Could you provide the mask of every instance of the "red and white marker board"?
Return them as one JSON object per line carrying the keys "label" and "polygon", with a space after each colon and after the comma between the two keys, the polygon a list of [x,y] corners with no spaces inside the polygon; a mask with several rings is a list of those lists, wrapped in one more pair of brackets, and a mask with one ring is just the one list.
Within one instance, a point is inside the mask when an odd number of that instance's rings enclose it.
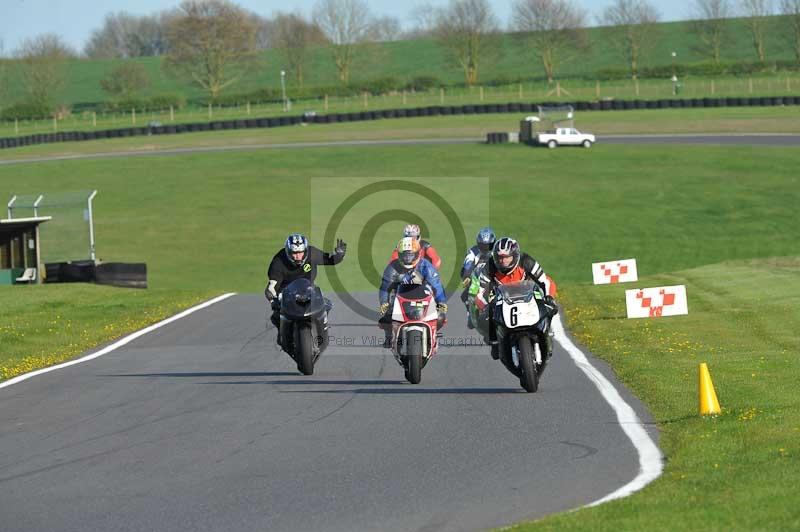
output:
{"label": "red and white marker board", "polygon": [[673,285],[675,286],[656,287],[640,289],[626,290],[627,318],[643,318],[682,315],[688,314],[688,306],[685,285]]}
{"label": "red and white marker board", "polygon": [[602,284],[612,284],[629,282],[633,282],[638,280],[637,268],[635,259],[625,259],[623,260],[618,260],[595,263],[592,264],[593,281],[595,285]]}

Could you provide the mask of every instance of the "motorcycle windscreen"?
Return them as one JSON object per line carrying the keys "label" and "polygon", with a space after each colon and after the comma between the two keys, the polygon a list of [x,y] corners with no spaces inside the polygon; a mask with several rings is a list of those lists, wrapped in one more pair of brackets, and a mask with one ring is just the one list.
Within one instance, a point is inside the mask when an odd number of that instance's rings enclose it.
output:
{"label": "motorcycle windscreen", "polygon": [[311,282],[303,277],[290,283],[282,292],[281,313],[287,317],[296,318],[306,318],[315,315],[324,311],[325,303],[320,289]]}
{"label": "motorcycle windscreen", "polygon": [[541,291],[540,287],[533,281],[526,280],[502,285],[498,287],[498,296],[508,302],[512,303],[528,301],[533,298],[536,293]]}

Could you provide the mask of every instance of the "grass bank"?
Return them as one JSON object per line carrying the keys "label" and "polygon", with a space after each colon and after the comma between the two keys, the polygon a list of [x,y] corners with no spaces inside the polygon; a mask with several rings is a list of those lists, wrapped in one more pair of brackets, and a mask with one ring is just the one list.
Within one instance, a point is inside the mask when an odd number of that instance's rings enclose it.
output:
{"label": "grass bank", "polygon": [[[800,256],[720,263],[691,269],[642,277],[636,284],[595,287],[585,283],[565,286],[562,297],[568,326],[579,341],[597,355],[610,362],[623,383],[648,405],[659,427],[666,464],[663,476],[630,498],[516,527],[519,531],[562,530],[796,530],[800,527],[799,494],[794,488],[800,475],[800,407],[796,383],[800,365],[800,310]],[[682,317],[629,320],[625,319],[625,287],[686,284],[690,314]],[[707,361],[722,408],[720,417],[698,417],[698,363]]]}

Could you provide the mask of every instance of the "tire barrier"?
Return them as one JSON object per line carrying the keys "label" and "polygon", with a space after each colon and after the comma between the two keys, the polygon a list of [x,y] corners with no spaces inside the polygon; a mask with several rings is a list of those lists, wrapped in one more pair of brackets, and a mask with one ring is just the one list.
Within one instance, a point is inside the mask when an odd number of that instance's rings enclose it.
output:
{"label": "tire barrier", "polygon": [[[498,104],[469,104],[458,106],[436,106],[379,110],[306,116],[302,115],[190,123],[161,126],[153,126],[35,134],[23,136],[0,138],[0,149],[14,148],[47,143],[83,141],[150,135],[168,135],[189,132],[214,131],[234,129],[281,127],[306,123],[318,124],[424,116],[448,116],[464,114],[507,113],[525,113],[536,112],[539,105],[566,105],[562,102],[511,102]],[[731,97],[679,99],[578,101],[569,103],[578,111],[618,111],[642,109],[696,108],[758,106],[779,106],[800,105],[800,96],[768,96],[764,97]]]}
{"label": "tire barrier", "polygon": [[45,264],[45,283],[51,283],[91,282],[95,281],[95,265],[93,261],[89,260],[87,261],[77,261]]}
{"label": "tire barrier", "polygon": [[92,283],[122,287],[137,288],[147,288],[147,269],[145,263],[110,263],[96,264],[90,260],[79,261],[52,263],[45,263],[44,283],[70,283],[77,282]]}
{"label": "tire barrier", "polygon": [[492,144],[509,143],[509,136],[508,132],[491,132],[487,134],[487,144]]}
{"label": "tire barrier", "polygon": [[147,288],[147,268],[145,263],[103,263],[94,267],[94,279],[96,284],[106,285],[129,288]]}

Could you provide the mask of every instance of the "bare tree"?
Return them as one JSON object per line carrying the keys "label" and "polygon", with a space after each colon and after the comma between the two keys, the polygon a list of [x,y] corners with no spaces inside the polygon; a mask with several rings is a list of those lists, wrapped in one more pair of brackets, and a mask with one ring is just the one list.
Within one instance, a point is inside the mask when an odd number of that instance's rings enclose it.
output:
{"label": "bare tree", "polygon": [[326,40],[324,35],[319,27],[306,20],[299,14],[287,14],[279,13],[273,17],[272,24],[274,28],[272,40],[274,48],[282,55],[286,63],[286,69],[293,78],[298,86],[302,86],[307,63],[309,58],[310,48],[315,45],[323,44]]}
{"label": "bare tree", "polygon": [[3,39],[0,39],[0,110],[6,103],[9,88],[8,69],[7,59],[5,57],[5,51]]}
{"label": "bare tree", "polygon": [[760,62],[764,63],[766,59],[766,50],[765,45],[768,22],[768,18],[772,13],[772,4],[771,0],[740,0],[742,12],[751,35],[752,43]]}
{"label": "bare tree", "polygon": [[255,46],[256,27],[246,11],[226,0],[186,0],[179,6],[179,13],[172,17],[167,27],[169,50],[163,65],[166,70],[174,75],[188,79],[208,92],[212,99],[217,98],[224,89],[235,83],[260,63]]}
{"label": "bare tree", "polygon": [[549,83],[552,82],[558,65],[576,56],[586,45],[586,33],[584,28],[586,23],[586,13],[568,0],[517,0],[513,5],[513,28],[524,33],[522,37],[540,59]]}
{"label": "bare tree", "polygon": [[22,65],[22,80],[31,103],[43,106],[52,106],[56,92],[62,88],[66,80],[68,60],[76,57],[76,53],[58,34],[48,33],[24,40],[15,54],[19,59]]}
{"label": "bare tree", "polygon": [[602,19],[605,24],[611,26],[611,36],[612,42],[625,56],[630,67],[632,79],[637,79],[641,58],[648,48],[653,45],[657,34],[657,23],[659,19],[659,14],[655,7],[646,0],[615,0],[613,4],[604,11]]}
{"label": "bare tree", "polygon": [[314,9],[314,21],[321,29],[331,44],[331,49],[339,80],[345,84],[349,82],[351,67],[356,56],[366,43],[374,38],[374,27],[368,4],[363,0],[319,0]]}
{"label": "bare tree", "polygon": [[377,18],[373,22],[373,29],[374,33],[373,38],[380,42],[387,42],[399,40],[402,33],[401,24],[397,18],[389,16],[385,16]]}
{"label": "bare tree", "polygon": [[254,13],[250,13],[252,21],[256,28],[255,40],[256,44],[256,49],[261,50],[271,49],[275,46],[274,42],[275,31],[276,31],[274,19],[266,18]]}
{"label": "bare tree", "polygon": [[492,11],[488,0],[450,0],[449,6],[439,10],[436,15],[435,35],[440,43],[452,56],[464,72],[466,84],[471,86],[477,82],[480,65],[488,54],[493,53],[497,50],[498,42],[497,38],[498,26],[497,20]]}
{"label": "bare tree", "polygon": [[729,19],[732,13],[728,0],[695,0],[692,8],[690,26],[692,32],[697,36],[699,44],[694,47],[695,51],[712,59],[715,64],[719,64],[723,46],[727,40]]}
{"label": "bare tree", "polygon": [[88,57],[97,58],[126,58],[163,55],[166,51],[166,41],[165,28],[169,13],[165,12],[156,15],[146,16],[136,16],[123,11],[122,12],[106,14],[102,27],[93,31],[89,40],[84,48],[84,52]]}
{"label": "bare tree", "polygon": [[794,51],[798,63],[800,63],[800,0],[781,0],[781,14],[784,15],[785,22],[788,27],[787,39]]}
{"label": "bare tree", "polygon": [[138,92],[146,88],[150,85],[150,79],[146,70],[142,64],[135,62],[129,61],[115,67],[107,78],[100,81],[100,84],[103,90],[113,97],[124,100],[132,97]]}
{"label": "bare tree", "polygon": [[434,35],[436,23],[436,9],[431,3],[426,1],[412,7],[409,18],[413,21],[413,27],[404,33],[404,38],[414,39],[430,37]]}

